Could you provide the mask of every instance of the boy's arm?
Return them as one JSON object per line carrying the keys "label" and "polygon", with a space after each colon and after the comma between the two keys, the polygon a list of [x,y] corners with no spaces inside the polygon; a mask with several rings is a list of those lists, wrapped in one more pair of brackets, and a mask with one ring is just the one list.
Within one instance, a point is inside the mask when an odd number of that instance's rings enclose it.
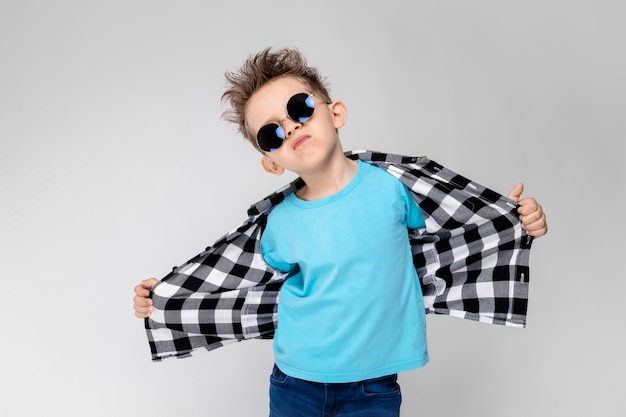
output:
{"label": "boy's arm", "polygon": [[522,223],[522,227],[526,230],[527,234],[536,238],[545,235],[548,231],[547,219],[541,205],[537,203],[536,199],[531,197],[521,198],[525,186],[521,183],[514,187],[509,191],[508,198],[519,204],[518,212],[520,215],[520,220]]}

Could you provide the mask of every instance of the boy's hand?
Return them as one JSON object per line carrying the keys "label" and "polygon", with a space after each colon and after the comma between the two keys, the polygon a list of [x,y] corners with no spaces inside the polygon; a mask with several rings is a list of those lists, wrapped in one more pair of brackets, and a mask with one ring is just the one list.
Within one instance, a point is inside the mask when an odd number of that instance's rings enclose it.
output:
{"label": "boy's hand", "polygon": [[150,291],[158,281],[156,278],[150,278],[142,281],[139,285],[135,286],[134,291],[136,295],[134,297],[134,304],[135,316],[139,318],[144,318],[149,317],[153,310],[153,305],[152,301],[149,297]]}
{"label": "boy's hand", "polygon": [[538,204],[535,198],[521,198],[524,187],[522,183],[520,183],[509,191],[508,198],[519,204],[518,212],[522,223],[522,226],[530,236],[536,237],[540,237],[546,234],[548,230],[547,220],[540,204]]}

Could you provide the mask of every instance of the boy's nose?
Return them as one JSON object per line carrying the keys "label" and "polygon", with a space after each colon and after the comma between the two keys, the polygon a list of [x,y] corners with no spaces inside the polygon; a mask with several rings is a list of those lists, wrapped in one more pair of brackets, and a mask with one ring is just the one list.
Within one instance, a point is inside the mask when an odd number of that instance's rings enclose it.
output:
{"label": "boy's nose", "polygon": [[287,117],[281,123],[281,128],[282,126],[284,133],[285,131],[285,138],[289,138],[293,133],[295,131],[299,129],[302,125],[300,122],[293,121],[293,120]]}

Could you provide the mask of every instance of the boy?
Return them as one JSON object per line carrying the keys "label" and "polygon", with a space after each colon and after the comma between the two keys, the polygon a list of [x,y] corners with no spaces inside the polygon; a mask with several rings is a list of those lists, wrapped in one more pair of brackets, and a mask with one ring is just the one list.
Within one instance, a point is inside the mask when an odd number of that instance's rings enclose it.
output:
{"label": "boy", "polygon": [[249,58],[238,71],[225,74],[231,86],[222,97],[232,106],[226,116],[263,155],[261,161],[264,171],[280,176],[286,169],[300,176],[291,186],[250,208],[250,220],[160,281],[149,278],[135,287],[135,316],[145,319],[154,359],[189,355],[199,349],[213,349],[236,339],[274,337],[275,366],[270,378],[270,416],[399,416],[401,399],[396,373],[424,366],[427,362],[425,311],[455,315],[499,324],[524,325],[527,283],[527,259],[531,238],[547,233],[547,223],[541,207],[532,197],[519,200],[524,187],[520,184],[510,191],[508,200],[426,159],[372,153],[344,154],[337,131],[346,123],[346,106],[340,101],[332,101],[320,76],[295,49],[273,51],[267,49]]}

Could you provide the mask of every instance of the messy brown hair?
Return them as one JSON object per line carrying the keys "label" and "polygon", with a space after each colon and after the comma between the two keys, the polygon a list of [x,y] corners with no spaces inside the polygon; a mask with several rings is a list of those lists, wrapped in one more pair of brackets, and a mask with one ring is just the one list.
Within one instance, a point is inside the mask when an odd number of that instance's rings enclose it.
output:
{"label": "messy brown hair", "polygon": [[227,90],[222,94],[222,101],[229,104],[230,108],[225,111],[222,116],[226,121],[236,124],[240,133],[257,148],[256,139],[254,135],[247,127],[245,116],[246,105],[251,96],[262,86],[274,79],[286,76],[293,76],[309,87],[312,92],[327,102],[331,102],[327,84],[317,69],[309,66],[300,51],[294,48],[282,48],[274,51],[269,47],[260,52],[249,56],[237,71],[226,71],[225,76],[228,86]]}

